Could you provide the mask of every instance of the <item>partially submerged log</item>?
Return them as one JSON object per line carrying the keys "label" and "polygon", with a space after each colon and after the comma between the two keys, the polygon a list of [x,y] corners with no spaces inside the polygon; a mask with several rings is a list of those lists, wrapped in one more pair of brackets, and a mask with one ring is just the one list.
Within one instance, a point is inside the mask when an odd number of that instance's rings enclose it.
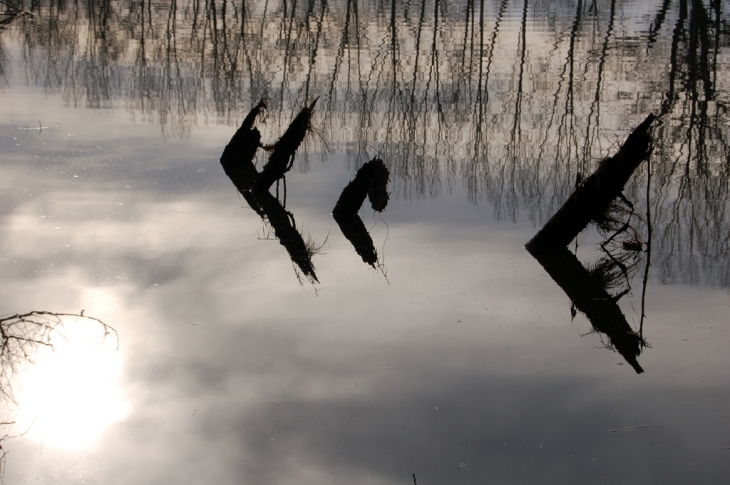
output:
{"label": "partially submerged log", "polygon": [[652,138],[648,130],[656,117],[651,113],[628,137],[616,155],[602,161],[596,171],[579,186],[561,208],[525,246],[528,251],[534,255],[565,248],[591,221],[599,219],[606,211],[611,203],[621,192],[636,168],[652,153]]}
{"label": "partially submerged log", "polygon": [[552,278],[564,291],[574,304],[577,309],[587,317],[595,330],[604,334],[609,338],[611,344],[634,369],[638,373],[644,372],[637,359],[641,352],[642,340],[640,336],[636,334],[628,323],[615,298],[606,291],[567,248],[561,247],[547,253],[534,254],[536,258]]}
{"label": "partially submerged log", "polygon": [[264,167],[253,185],[252,190],[257,193],[261,192],[268,191],[275,181],[283,177],[285,173],[290,170],[293,162],[294,155],[306,136],[311,130],[311,119],[315,105],[317,101],[316,98],[310,106],[304,107],[298,114],[278,141],[274,144],[268,161]]}
{"label": "partially submerged log", "polygon": [[239,128],[225,148],[220,160],[221,165],[238,190],[242,193],[251,189],[259,174],[253,163],[254,158],[261,141],[261,135],[258,129],[254,127],[255,120],[260,113],[266,109],[266,102],[262,100],[248,114]]}

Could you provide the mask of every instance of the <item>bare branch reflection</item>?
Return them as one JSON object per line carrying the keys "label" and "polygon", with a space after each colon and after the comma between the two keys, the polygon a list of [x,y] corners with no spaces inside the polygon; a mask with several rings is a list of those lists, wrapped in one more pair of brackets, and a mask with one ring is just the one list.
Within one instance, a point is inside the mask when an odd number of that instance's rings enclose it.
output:
{"label": "bare branch reflection", "polygon": [[68,318],[83,319],[95,322],[102,328],[104,338],[111,336],[118,342],[118,337],[115,329],[98,319],[84,314],[83,310],[78,314],[53,312],[47,311],[33,311],[22,314],[16,314],[0,318],[0,396],[10,401],[14,400],[13,383],[17,373],[27,365],[33,363],[34,356],[39,347],[53,347],[52,341],[55,336],[62,337],[63,333],[64,320]]}
{"label": "bare branch reflection", "polygon": [[[313,140],[309,151],[346,153],[353,172],[374,152],[390,162],[394,197],[435,197],[462,184],[472,202],[490,204],[499,219],[527,218],[541,224],[571,192],[577,181],[593,170],[604,153],[645,113],[660,110],[652,201],[655,219],[657,275],[664,281],[706,282],[730,287],[730,260],[728,188],[729,132],[727,69],[721,61],[730,44],[726,8],[722,3],[685,0],[635,4],[574,0],[566,3],[469,0],[459,5],[436,0],[261,0],[255,1],[201,0],[99,2],[87,0],[72,4],[38,1],[25,6],[31,14],[9,23],[0,36],[0,69],[8,80],[7,46],[19,51],[18,63],[27,82],[62,96],[68,105],[107,109],[122,101],[133,119],[159,124],[164,135],[188,137],[195,123],[237,124],[240,114],[266,94],[273,119],[263,129],[265,138],[280,132],[305,100],[321,96],[321,139]],[[640,178],[627,190],[643,212],[646,202],[635,196],[645,184]],[[306,149],[299,170],[308,170]],[[672,257],[681,250],[688,258]]]}

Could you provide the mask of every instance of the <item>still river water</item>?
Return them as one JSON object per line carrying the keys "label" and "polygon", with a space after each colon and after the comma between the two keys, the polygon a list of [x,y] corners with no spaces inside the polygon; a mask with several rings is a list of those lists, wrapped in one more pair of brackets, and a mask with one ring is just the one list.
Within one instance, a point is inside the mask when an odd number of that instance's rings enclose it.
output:
{"label": "still river water", "polygon": [[[2,153],[0,310],[4,316],[39,311],[72,314],[50,335],[54,348],[31,344],[27,357],[5,340],[2,358],[3,414],[1,470],[7,483],[184,484],[296,484],[721,483],[730,475],[730,327],[730,213],[728,205],[730,166],[730,17],[722,3],[699,0],[611,1],[270,0],[84,1],[16,1],[25,11],[0,30],[0,134]],[[635,208],[629,229],[607,246],[628,270],[603,279],[633,332],[643,339],[637,372],[523,246],[570,195],[577,180],[591,173],[650,112],[656,114],[653,156],[635,172],[624,192]],[[316,280],[296,267],[268,224],[241,197],[218,163],[221,153],[250,108],[265,96],[269,108],[258,124],[264,144],[273,143],[304,104],[318,98],[309,134],[284,182],[272,188],[312,251]],[[377,252],[377,264],[366,265],[330,215],[341,192],[363,163],[378,155],[390,169],[390,202],[381,214],[364,204],[360,214]],[[569,247],[586,268],[596,268],[607,234],[590,227]],[[628,252],[617,242],[631,235],[650,252]],[[104,337],[102,326],[88,317],[99,319],[118,332]],[[258,152],[259,170],[268,155]]]}

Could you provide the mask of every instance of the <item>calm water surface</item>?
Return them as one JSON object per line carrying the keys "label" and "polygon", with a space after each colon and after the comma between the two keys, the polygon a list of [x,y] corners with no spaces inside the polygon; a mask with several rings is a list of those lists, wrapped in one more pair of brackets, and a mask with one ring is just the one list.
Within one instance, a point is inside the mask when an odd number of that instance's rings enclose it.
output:
{"label": "calm water surface", "polygon": [[[16,2],[23,11],[0,29],[0,134],[2,158],[0,289],[3,333],[0,471],[6,483],[188,484],[483,483],[723,483],[730,472],[729,309],[730,17],[719,1],[442,2],[438,0],[100,1]],[[601,280],[595,268],[608,257],[599,244],[612,235],[589,227],[569,248],[626,318],[618,333],[635,338],[638,369],[616,350],[616,334],[601,332],[523,246],[597,166],[650,112],[656,115],[653,156],[637,170],[623,193],[634,206],[629,228],[606,247],[618,264]],[[219,165],[221,153],[250,109],[264,97],[269,107],[258,123],[264,145],[275,142],[301,107],[318,97],[311,129],[288,174],[271,192],[312,253],[313,278],[292,261],[271,223],[252,210]],[[365,203],[358,215],[369,232],[378,262],[366,264],[330,214],[342,191],[362,164],[377,155],[390,168],[389,203],[381,214]],[[71,316],[33,315],[11,329],[31,331],[44,322],[63,323],[47,335],[54,348],[8,337],[12,316],[36,310]],[[651,251],[629,252],[620,243],[633,236]],[[260,170],[269,155],[261,149],[256,158]],[[617,225],[629,220],[626,203]],[[114,328],[110,334],[90,316]]]}

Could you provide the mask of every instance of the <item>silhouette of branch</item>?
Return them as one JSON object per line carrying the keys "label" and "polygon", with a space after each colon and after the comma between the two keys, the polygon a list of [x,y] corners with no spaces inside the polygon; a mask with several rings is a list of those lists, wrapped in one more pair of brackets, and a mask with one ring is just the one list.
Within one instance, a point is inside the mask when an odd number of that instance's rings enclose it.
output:
{"label": "silhouette of branch", "polygon": [[648,157],[652,149],[652,138],[648,131],[655,117],[650,115],[630,135],[615,156],[603,161],[597,170],[580,185],[560,209],[525,246],[531,253],[546,252],[565,247],[593,220],[597,220],[609,207],[612,201],[618,196],[636,168]]}
{"label": "silhouette of branch", "polygon": [[23,9],[22,6],[8,0],[0,0],[0,6],[4,6],[6,9],[4,12],[0,13],[0,30],[13,21],[21,17],[26,16],[32,16],[33,14]]}

